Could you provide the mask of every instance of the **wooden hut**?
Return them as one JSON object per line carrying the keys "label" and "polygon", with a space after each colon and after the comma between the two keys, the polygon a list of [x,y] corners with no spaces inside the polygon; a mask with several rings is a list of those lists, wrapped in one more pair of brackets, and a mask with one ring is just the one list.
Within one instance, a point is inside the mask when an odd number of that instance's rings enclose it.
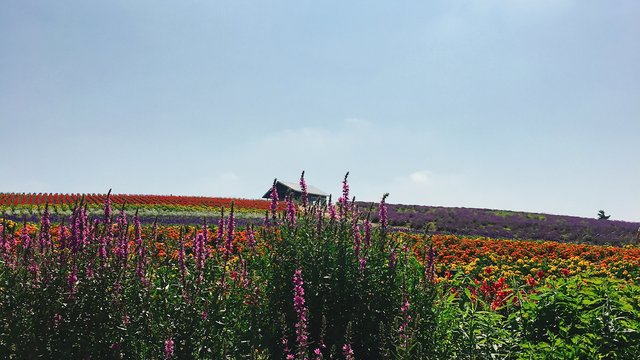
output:
{"label": "wooden hut", "polygon": [[[302,190],[299,183],[279,181],[276,181],[276,187],[278,195],[279,200],[282,201],[284,200],[286,195],[290,194],[294,199],[300,199],[302,195]],[[308,199],[309,202],[326,202],[328,195],[319,189],[313,186],[307,185],[307,189]],[[267,199],[271,198],[271,186],[267,191],[262,197]]]}

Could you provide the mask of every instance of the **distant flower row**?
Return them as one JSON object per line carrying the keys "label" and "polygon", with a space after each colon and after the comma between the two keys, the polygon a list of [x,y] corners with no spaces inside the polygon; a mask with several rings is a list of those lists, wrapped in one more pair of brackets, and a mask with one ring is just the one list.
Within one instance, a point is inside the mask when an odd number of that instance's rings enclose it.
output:
{"label": "distant flower row", "polygon": [[[634,242],[640,223],[568,216],[482,209],[390,204],[388,208],[388,221],[390,226],[416,230],[420,231],[428,227],[440,234],[450,234],[462,236],[478,236],[496,238],[526,240],[545,240],[561,242],[576,242],[603,245],[611,245],[620,246]],[[368,209],[371,203],[357,203],[361,209]],[[376,215],[372,221],[377,221]]]}
{"label": "distant flower row", "polygon": [[[144,206],[147,205],[169,205],[191,207],[230,208],[231,202],[235,203],[236,208],[261,210],[262,211],[269,209],[270,202],[265,200],[257,200],[211,197],[189,196],[159,195],[117,194],[110,194],[110,200],[115,205],[120,205],[124,204]],[[35,205],[43,206],[47,203],[51,205],[72,205],[82,200],[88,205],[93,205],[102,206],[105,202],[107,194],[70,194],[48,193],[0,193],[0,206]]]}

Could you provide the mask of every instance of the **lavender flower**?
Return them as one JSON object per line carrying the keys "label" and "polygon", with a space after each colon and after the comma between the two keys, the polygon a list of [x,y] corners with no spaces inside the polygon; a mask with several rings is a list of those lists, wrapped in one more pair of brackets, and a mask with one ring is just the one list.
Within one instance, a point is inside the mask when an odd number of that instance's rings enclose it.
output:
{"label": "lavender flower", "polygon": [[394,248],[392,248],[389,256],[388,263],[388,267],[393,270],[394,269],[396,268],[397,262],[396,249]]}
{"label": "lavender flower", "polygon": [[104,222],[105,230],[104,237],[105,249],[105,253],[107,252],[106,249],[108,246],[111,250],[115,244],[113,244],[114,238],[112,222],[112,212],[110,195],[111,189],[110,189],[105,200],[104,209]]}
{"label": "lavender flower", "polygon": [[287,336],[283,336],[281,340],[281,343],[283,347],[283,352],[285,355],[285,359],[294,359],[294,355],[290,353],[290,350],[288,344],[288,339],[285,337]]}
{"label": "lavender flower", "polygon": [[247,225],[246,228],[246,235],[248,242],[250,248],[252,252],[255,251],[256,242],[255,235],[253,228],[253,225]]}
{"label": "lavender flower", "polygon": [[[60,248],[63,250],[68,248],[67,237],[66,235],[67,231],[67,229],[63,222],[59,227],[59,234]],[[64,263],[66,259],[65,252],[66,251],[60,251],[60,255],[59,259],[60,263]]]}
{"label": "lavender flower", "polygon": [[368,218],[364,221],[364,242],[365,248],[369,248],[371,245],[371,224]]}
{"label": "lavender flower", "polygon": [[287,220],[290,225],[295,225],[296,219],[296,210],[295,205],[291,196],[289,194],[286,198],[287,208]]}
{"label": "lavender flower", "polygon": [[74,264],[72,272],[68,274],[67,280],[68,292],[71,296],[75,295],[76,291],[76,285],[78,280],[77,275],[77,266],[75,265]]}
{"label": "lavender flower", "polygon": [[87,261],[85,269],[85,274],[86,278],[91,279],[93,278],[95,274],[94,269],[94,261],[93,257]]}
{"label": "lavender flower", "polygon": [[80,215],[82,228],[81,229],[81,242],[80,242],[83,248],[87,245],[89,241],[90,229],[91,224],[89,220],[89,217],[87,209],[85,204],[85,207],[81,208]]}
{"label": "lavender flower", "polygon": [[[9,254],[7,251],[7,246],[5,238],[5,235],[3,230],[0,230],[0,253],[2,253],[2,259],[6,260],[4,261],[8,260],[8,256]],[[1,228],[3,226],[1,225],[0,225]]]}
{"label": "lavender flower", "polygon": [[137,210],[134,219],[134,234],[137,251],[136,274],[141,282],[144,284],[146,283],[146,248],[145,248],[141,233],[141,225],[140,221]]}
{"label": "lavender flower", "polygon": [[126,214],[125,210],[123,205],[118,220],[118,241],[117,254],[120,259],[124,261],[125,268],[127,264],[126,260],[130,251],[128,239],[128,226]]}
{"label": "lavender flower", "polygon": [[379,209],[380,225],[383,236],[386,232],[388,224],[387,209],[387,205],[385,201],[389,194],[385,193],[383,196],[381,201],[379,205]]}
{"label": "lavender flower", "polygon": [[347,343],[348,344],[344,344],[342,348],[343,355],[345,358],[345,360],[353,360],[355,359],[353,350],[352,349],[351,344]]}
{"label": "lavender flower", "polygon": [[331,221],[335,221],[337,217],[334,205],[332,204],[331,195],[329,197],[328,205],[327,205],[329,213],[329,217]]}
{"label": "lavender flower", "polygon": [[111,218],[112,212],[110,195],[111,193],[111,189],[110,189],[105,199],[104,206],[104,214],[105,224],[110,225],[111,223]]}
{"label": "lavender flower", "polygon": [[430,244],[429,249],[427,253],[427,259],[426,263],[425,272],[427,280],[429,283],[433,283],[435,278],[435,259],[436,253],[434,247],[433,249],[433,244]]}
{"label": "lavender flower", "polygon": [[204,238],[203,239],[204,243],[207,244],[208,242],[208,230],[206,218],[205,216],[203,219],[203,224],[202,233]]}
{"label": "lavender flower", "polygon": [[50,226],[50,214],[48,210],[48,203],[47,203],[43,212],[41,220],[41,226],[39,239],[39,243],[40,251],[44,253],[51,247],[52,241],[51,243]]}
{"label": "lavender flower", "polygon": [[348,171],[345,175],[342,185],[342,196],[339,200],[338,202],[340,210],[340,218],[344,218],[349,211],[349,187],[347,179],[349,174],[349,172]]}
{"label": "lavender flower", "polygon": [[317,206],[317,212],[316,229],[316,233],[319,234],[320,234],[322,230],[323,220],[323,210],[321,206]]}
{"label": "lavender flower", "polygon": [[223,243],[224,235],[224,207],[222,207],[221,210],[220,219],[219,217],[217,232],[216,247],[217,249],[219,245]]}
{"label": "lavender flower", "polygon": [[174,354],[174,341],[172,337],[165,339],[164,345],[165,359],[165,360],[168,359],[172,358]]}
{"label": "lavender flower", "polygon": [[183,285],[183,288],[186,292],[186,282],[187,272],[186,257],[184,243],[184,239],[182,235],[182,230],[179,239],[178,261],[180,273],[181,275],[181,281]]}
{"label": "lavender flower", "polygon": [[360,257],[361,243],[361,235],[360,226],[356,221],[353,222],[352,231],[354,240],[353,247],[355,256],[357,259]]}
{"label": "lavender flower", "polygon": [[23,247],[25,254],[25,258],[31,247],[32,241],[31,237],[29,236],[28,229],[27,225],[25,220],[25,222],[21,231],[21,237],[20,235],[22,246]]}
{"label": "lavender flower", "polygon": [[204,239],[204,234],[196,234],[194,241],[194,248],[195,256],[196,268],[198,272],[198,276],[197,281],[199,285],[202,282],[204,274],[203,273],[206,257],[206,245]]}
{"label": "lavender flower", "polygon": [[33,277],[36,284],[40,282],[40,278],[39,273],[40,275],[40,269],[38,264],[33,257],[30,261],[29,267],[29,271]]}
{"label": "lavender flower", "polygon": [[103,263],[103,265],[107,258],[107,235],[101,235],[99,238],[98,253],[99,257]]}
{"label": "lavender flower", "polygon": [[308,310],[306,307],[305,302],[302,273],[302,269],[297,269],[294,274],[293,278],[294,292],[294,296],[293,301],[294,305],[294,309],[297,315],[298,319],[297,323],[295,325],[297,348],[297,354],[299,359],[306,358],[308,343],[308,334],[307,330],[308,314]]}
{"label": "lavender flower", "polygon": [[403,305],[401,306],[402,322],[398,330],[400,337],[401,341],[401,347],[406,349],[407,348],[410,337],[408,330],[409,325],[412,318],[410,314],[409,315],[409,310],[410,304],[407,298],[407,296],[405,293]]}
{"label": "lavender flower", "polygon": [[[10,268],[15,269],[16,264],[15,263],[12,254],[13,250],[15,246],[15,239],[13,233],[10,232],[4,241],[4,252],[3,256],[5,260],[8,264]],[[3,228],[3,233],[4,235],[5,228]]]}
{"label": "lavender flower", "polygon": [[267,228],[270,226],[269,211],[270,210],[266,210],[264,219],[263,224],[264,227]]}
{"label": "lavender flower", "polygon": [[227,240],[225,244],[225,255],[228,260],[229,257],[233,249],[233,241],[235,234],[235,227],[234,208],[234,204],[232,201],[231,205],[230,216],[229,214],[227,229]]}
{"label": "lavender flower", "polygon": [[276,226],[277,218],[278,198],[279,199],[276,185],[277,179],[274,179],[274,180],[271,193],[271,205],[270,207],[273,223],[272,225]]}
{"label": "lavender flower", "polygon": [[4,250],[5,242],[5,224],[0,224],[0,250]]}
{"label": "lavender flower", "polygon": [[367,262],[367,258],[366,256],[362,256],[359,260],[359,268],[361,272],[364,272],[366,269]]}
{"label": "lavender flower", "polygon": [[308,191],[306,183],[304,177],[304,172],[305,174],[304,170],[301,175],[299,183],[302,193],[302,199],[301,197],[302,202],[302,206],[306,209],[308,205]]}
{"label": "lavender flower", "polygon": [[241,259],[240,266],[241,264],[241,270],[240,274],[239,281],[242,287],[246,289],[248,288],[251,282],[251,280],[248,273],[246,260],[245,259]]}

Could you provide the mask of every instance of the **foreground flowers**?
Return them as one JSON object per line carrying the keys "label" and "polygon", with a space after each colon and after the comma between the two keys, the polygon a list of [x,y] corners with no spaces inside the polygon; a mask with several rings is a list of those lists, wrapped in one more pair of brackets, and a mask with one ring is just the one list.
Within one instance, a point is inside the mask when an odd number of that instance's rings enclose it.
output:
{"label": "foreground flowers", "polygon": [[275,200],[265,209],[268,223],[265,227],[239,226],[235,205],[221,211],[216,226],[183,226],[143,225],[138,216],[130,217],[123,206],[113,215],[109,198],[103,199],[104,213],[94,217],[81,200],[62,224],[51,221],[46,210],[38,224],[2,222],[0,240],[0,353],[10,358],[245,358],[265,359],[270,358],[318,359],[423,358],[631,358],[640,351],[639,250],[633,247],[619,248],[539,242],[520,242],[468,237],[415,235],[388,231],[386,194],[376,212],[383,220],[380,225],[371,225],[369,212],[361,213],[346,200],[350,190],[345,176],[342,196],[337,205],[312,204],[293,206],[290,198],[283,208]]}

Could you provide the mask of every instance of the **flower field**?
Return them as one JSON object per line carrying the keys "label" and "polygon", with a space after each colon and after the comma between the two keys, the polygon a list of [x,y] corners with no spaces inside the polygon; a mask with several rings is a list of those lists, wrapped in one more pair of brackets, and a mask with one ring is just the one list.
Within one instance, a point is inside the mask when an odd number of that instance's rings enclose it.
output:
{"label": "flower field", "polygon": [[[35,358],[94,359],[110,358],[141,359],[637,359],[640,353],[640,249],[636,245],[606,246],[566,242],[510,240],[455,234],[393,230],[393,216],[385,197],[372,209],[352,202],[346,175],[342,195],[335,204],[310,204],[305,200],[279,202],[274,186],[272,201],[206,203],[200,198],[161,206],[176,206],[180,213],[201,207],[206,216],[192,215],[200,221],[162,222],[142,210],[155,202],[112,197],[84,196],[58,202],[29,197],[1,197],[3,213],[0,232],[0,357],[12,359]],[[38,219],[14,216],[19,206],[32,206]]]}
{"label": "flower field", "polygon": [[[90,215],[97,216],[101,214],[104,203],[108,195],[112,204],[119,207],[124,206],[130,210],[138,212],[141,223],[150,224],[155,222],[165,225],[192,225],[202,223],[203,218],[216,219],[222,209],[230,207],[233,201],[235,208],[236,218],[243,224],[261,224],[265,212],[269,209],[270,203],[266,200],[257,200],[188,196],[127,195],[123,194],[51,194],[35,193],[29,194],[1,193],[0,198],[0,216],[11,221],[36,223],[39,221],[45,204],[49,205],[50,218],[53,222],[58,222],[71,215],[74,208],[81,201]],[[280,205],[279,210],[285,209]]]}
{"label": "flower field", "polygon": [[[411,229],[423,229],[427,226],[431,226],[439,233],[459,235],[526,240],[550,240],[560,242],[576,242],[603,245],[614,245],[619,246],[635,242],[636,236],[640,223],[611,220],[600,220],[593,218],[584,218],[568,216],[482,209],[437,207],[413,205],[389,205],[389,222],[390,226],[404,227]],[[362,209],[368,209],[371,204],[363,203],[358,203]],[[377,216],[373,216],[372,220],[377,222]]]}

